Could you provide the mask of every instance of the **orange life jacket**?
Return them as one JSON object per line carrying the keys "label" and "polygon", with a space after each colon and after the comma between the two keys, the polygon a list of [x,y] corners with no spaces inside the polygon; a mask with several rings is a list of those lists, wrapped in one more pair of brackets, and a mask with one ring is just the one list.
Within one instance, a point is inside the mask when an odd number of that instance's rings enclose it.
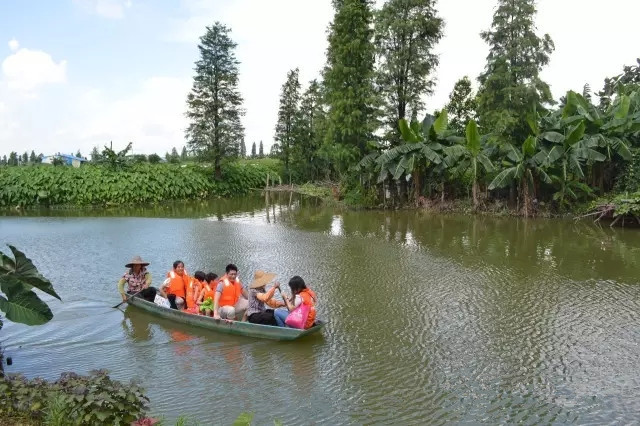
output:
{"label": "orange life jacket", "polygon": [[214,282],[213,286],[207,283],[204,284],[204,293],[202,301],[206,301],[209,297],[213,302],[215,295],[215,290],[218,282]]}
{"label": "orange life jacket", "polygon": [[315,321],[316,315],[316,311],[315,306],[316,298],[315,294],[312,290],[308,289],[304,289],[299,294],[302,300],[302,303],[310,306],[310,310],[305,325],[305,329],[312,327]]}
{"label": "orange life jacket", "polygon": [[188,285],[186,289],[186,299],[187,308],[196,308],[196,299],[199,294],[202,287],[202,283],[195,278],[191,278]]}
{"label": "orange life jacket", "polygon": [[222,284],[222,289],[218,303],[218,307],[227,306],[233,306],[237,303],[242,292],[242,287],[238,278],[232,284],[226,275],[220,280]]}
{"label": "orange life jacket", "polygon": [[182,276],[178,275],[174,270],[167,272],[167,277],[171,280],[169,284],[167,294],[174,294],[178,297],[185,298],[186,294],[186,289],[190,281],[190,277],[188,275],[185,270]]}

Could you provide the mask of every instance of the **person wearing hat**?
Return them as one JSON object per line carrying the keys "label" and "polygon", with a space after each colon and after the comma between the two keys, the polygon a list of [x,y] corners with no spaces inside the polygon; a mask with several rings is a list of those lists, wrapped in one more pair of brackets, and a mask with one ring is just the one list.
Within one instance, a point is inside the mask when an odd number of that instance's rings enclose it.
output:
{"label": "person wearing hat", "polygon": [[249,323],[277,326],[273,309],[267,309],[265,305],[274,308],[285,306],[283,302],[274,299],[274,295],[277,288],[279,288],[278,282],[266,292],[266,285],[274,279],[276,274],[266,272],[259,270],[254,273],[254,279],[249,286],[249,294],[247,314]]}
{"label": "person wearing hat", "polygon": [[[146,268],[149,264],[149,262],[144,262],[140,256],[135,256],[131,261],[124,266],[128,269],[121,278],[118,283],[118,288],[124,302],[127,300],[127,294],[132,295],[151,288],[152,277],[150,272]],[[125,283],[127,286],[126,294],[124,288]],[[145,295],[141,293],[142,297],[146,299]],[[155,298],[155,291],[153,291],[154,295]],[[153,296],[151,300],[153,302]]]}

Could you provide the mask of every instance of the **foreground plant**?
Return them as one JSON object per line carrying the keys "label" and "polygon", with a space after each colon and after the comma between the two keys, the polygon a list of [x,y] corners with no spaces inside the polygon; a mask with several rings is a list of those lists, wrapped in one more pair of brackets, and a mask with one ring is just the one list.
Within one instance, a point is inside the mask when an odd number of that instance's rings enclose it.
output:
{"label": "foreground plant", "polygon": [[[32,289],[36,288],[60,300],[59,296],[55,291],[50,281],[41,275],[30,259],[22,252],[9,244],[14,260],[0,251],[0,290],[4,295],[0,294],[0,309],[8,320],[28,325],[41,325],[52,319],[53,315],[49,307]],[[0,318],[0,330],[3,324]]]}

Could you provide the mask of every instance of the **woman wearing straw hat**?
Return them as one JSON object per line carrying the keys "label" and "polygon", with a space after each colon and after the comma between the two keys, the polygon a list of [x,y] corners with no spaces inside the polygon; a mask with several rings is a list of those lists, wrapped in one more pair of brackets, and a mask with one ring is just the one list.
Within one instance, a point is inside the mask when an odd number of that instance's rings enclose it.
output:
{"label": "woman wearing straw hat", "polygon": [[[132,295],[141,292],[141,296],[146,299],[145,295],[143,290],[150,289],[152,279],[151,274],[146,268],[149,264],[149,262],[144,262],[140,256],[136,256],[124,267],[129,268],[118,282],[118,288],[124,302],[127,300],[127,294]],[[153,301],[153,297],[155,297],[155,288],[154,290],[150,300]],[[127,290],[125,294],[124,287],[127,283]]]}
{"label": "woman wearing straw hat", "polygon": [[266,272],[259,270],[254,273],[254,279],[249,286],[249,294],[247,314],[249,323],[277,326],[273,309],[266,309],[266,305],[275,308],[284,306],[283,302],[274,299],[273,297],[277,288],[279,288],[278,282],[268,291],[266,291],[266,285],[274,279],[276,274]]}

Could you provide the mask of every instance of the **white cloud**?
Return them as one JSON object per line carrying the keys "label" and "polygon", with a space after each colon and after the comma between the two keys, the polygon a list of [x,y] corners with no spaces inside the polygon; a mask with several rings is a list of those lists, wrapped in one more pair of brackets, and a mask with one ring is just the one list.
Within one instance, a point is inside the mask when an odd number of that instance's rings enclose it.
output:
{"label": "white cloud", "polygon": [[61,83],[66,81],[66,67],[67,63],[64,59],[57,63],[53,59],[48,53],[41,51],[22,48],[5,58],[2,64],[3,82],[9,89],[21,92],[29,96],[33,96],[35,89],[42,85],[54,83]]}
{"label": "white cloud", "polygon": [[87,11],[106,18],[113,19],[119,19],[124,18],[125,10],[131,7],[132,3],[131,0],[74,0],[74,2]]}
{"label": "white cloud", "polygon": [[143,82],[138,90],[125,97],[116,99],[108,99],[103,91],[95,89],[87,90],[77,98],[76,111],[66,126],[56,133],[56,138],[60,140],[74,140],[79,148],[83,151],[89,152],[94,145],[100,147],[112,140],[119,149],[132,140],[134,152],[150,154],[156,152],[162,155],[174,146],[180,149],[184,144],[184,133],[187,123],[184,117],[186,98],[190,85],[189,79],[162,77],[151,77]]}
{"label": "white cloud", "polygon": [[19,42],[14,38],[8,42],[8,45],[11,51],[16,51],[19,47]]}

